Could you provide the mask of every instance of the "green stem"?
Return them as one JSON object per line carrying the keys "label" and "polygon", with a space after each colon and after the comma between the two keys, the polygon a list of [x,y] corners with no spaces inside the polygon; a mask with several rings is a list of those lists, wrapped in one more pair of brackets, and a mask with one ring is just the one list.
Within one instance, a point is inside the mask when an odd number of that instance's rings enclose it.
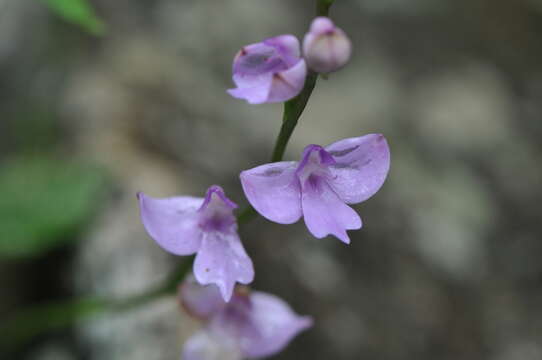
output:
{"label": "green stem", "polygon": [[288,101],[284,104],[283,121],[281,129],[276,141],[275,147],[271,158],[271,162],[277,162],[282,160],[286,147],[293,132],[302,113],[305,108],[315,86],[318,74],[311,71],[308,73],[304,87],[300,94]]}
{"label": "green stem", "polygon": [[335,1],[333,0],[317,0],[316,5],[316,12],[317,16],[326,16],[326,18],[329,14],[329,9],[333,3]]}
{"label": "green stem", "polygon": [[248,206],[242,210],[240,212],[237,217],[237,222],[239,226],[248,222],[258,215],[256,211],[251,205]]}

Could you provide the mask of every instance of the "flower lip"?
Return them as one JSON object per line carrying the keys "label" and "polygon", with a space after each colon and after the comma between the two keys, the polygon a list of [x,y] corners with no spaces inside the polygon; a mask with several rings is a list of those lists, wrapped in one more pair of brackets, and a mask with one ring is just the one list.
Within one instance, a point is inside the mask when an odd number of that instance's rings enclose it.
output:
{"label": "flower lip", "polygon": [[198,210],[198,212],[204,211],[209,205],[213,199],[213,194],[216,194],[223,203],[232,210],[237,208],[239,206],[235,202],[231,201],[225,194],[223,188],[217,185],[213,185],[208,188],[206,193],[205,198],[201,206]]}

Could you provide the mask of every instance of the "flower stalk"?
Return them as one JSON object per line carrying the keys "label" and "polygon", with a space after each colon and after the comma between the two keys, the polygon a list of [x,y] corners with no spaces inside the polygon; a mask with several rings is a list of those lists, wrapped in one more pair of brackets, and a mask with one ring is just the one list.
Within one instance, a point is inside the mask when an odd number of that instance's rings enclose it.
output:
{"label": "flower stalk", "polygon": [[317,0],[316,5],[316,12],[317,16],[328,16],[329,14],[329,10],[331,6],[335,0]]}

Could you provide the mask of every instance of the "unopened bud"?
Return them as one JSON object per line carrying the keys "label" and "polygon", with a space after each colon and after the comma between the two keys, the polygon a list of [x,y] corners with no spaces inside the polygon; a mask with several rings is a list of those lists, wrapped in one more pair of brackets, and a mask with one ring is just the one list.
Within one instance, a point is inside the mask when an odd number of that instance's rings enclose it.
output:
{"label": "unopened bud", "polygon": [[351,43],[349,39],[341,29],[336,27],[332,21],[326,17],[318,17],[313,20],[309,31],[305,36],[303,43],[303,51],[306,62],[310,69],[320,73],[330,73],[338,70],[348,62],[351,54]]}

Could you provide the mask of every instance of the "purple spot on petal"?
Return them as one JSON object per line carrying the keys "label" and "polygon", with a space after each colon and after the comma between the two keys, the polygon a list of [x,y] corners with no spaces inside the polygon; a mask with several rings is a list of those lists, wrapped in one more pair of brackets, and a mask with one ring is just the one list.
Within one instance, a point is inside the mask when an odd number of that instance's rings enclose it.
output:
{"label": "purple spot on petal", "polygon": [[370,158],[368,159],[364,162],[362,163],[364,164],[361,164],[362,167],[367,165],[371,163],[373,160],[374,159]]}
{"label": "purple spot on petal", "polygon": [[305,185],[305,189],[308,190],[318,193],[322,193],[322,188],[321,184],[324,179],[320,176],[313,174],[311,174],[307,179]]}
{"label": "purple spot on petal", "polygon": [[342,150],[333,151],[329,151],[330,154],[335,157],[341,157],[346,155],[359,148],[359,145],[356,145],[356,146]]}
{"label": "purple spot on petal", "polygon": [[264,173],[257,175],[266,176],[275,176],[279,175],[283,173],[283,170],[280,168],[276,167],[276,168],[267,169]]}
{"label": "purple spot on petal", "polygon": [[334,168],[343,169],[349,168],[352,169],[357,169],[360,167],[356,165],[352,165],[355,163],[353,162],[351,163],[337,163],[331,166]]}

